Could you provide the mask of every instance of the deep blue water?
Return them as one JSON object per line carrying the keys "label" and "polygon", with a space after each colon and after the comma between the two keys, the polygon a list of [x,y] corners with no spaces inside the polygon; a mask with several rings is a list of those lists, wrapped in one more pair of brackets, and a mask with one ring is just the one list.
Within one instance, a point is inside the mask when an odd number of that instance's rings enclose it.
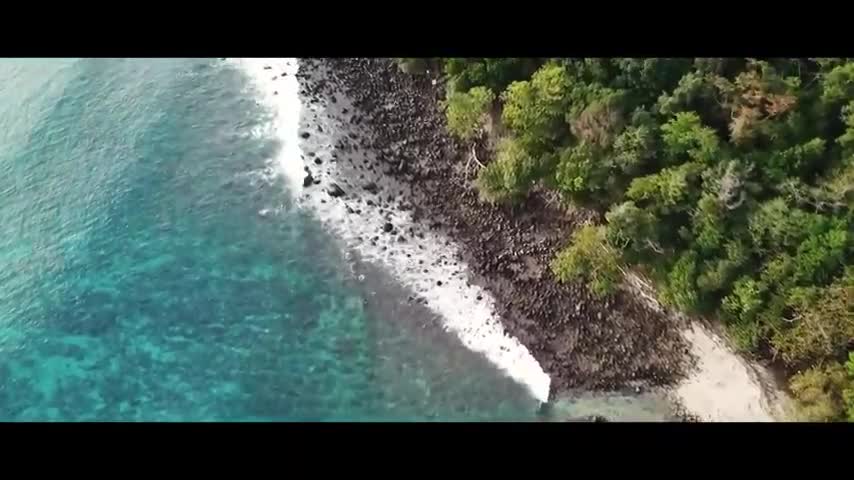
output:
{"label": "deep blue water", "polygon": [[[409,317],[422,314],[400,306],[407,293],[386,285],[378,302],[355,277],[336,242],[311,217],[290,204],[286,185],[272,161],[280,145],[255,133],[270,117],[245,88],[247,80],[238,69],[215,60],[70,59],[0,60],[0,420],[476,420],[530,419],[536,406],[525,390],[440,330],[419,328]],[[263,208],[275,213],[261,217]]]}

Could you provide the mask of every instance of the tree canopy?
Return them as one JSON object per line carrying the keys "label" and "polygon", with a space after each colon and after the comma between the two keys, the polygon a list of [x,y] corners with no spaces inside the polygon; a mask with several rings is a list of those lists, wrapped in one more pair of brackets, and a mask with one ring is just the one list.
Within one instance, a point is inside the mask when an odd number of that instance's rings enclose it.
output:
{"label": "tree canopy", "polygon": [[566,247],[552,263],[557,281],[586,280],[595,294],[607,295],[618,287],[621,264],[641,266],[652,275],[663,301],[680,309],[719,315],[740,349],[782,361],[792,373],[791,389],[798,398],[802,416],[815,420],[849,419],[854,409],[854,357],[849,357],[854,338],[854,275],[850,266],[854,247],[854,61],[844,58],[770,58],[624,59],[541,58],[537,59],[444,59],[444,72],[449,76],[448,123],[451,133],[469,139],[486,104],[498,100],[507,136],[501,140],[496,158],[481,168],[477,184],[485,201],[513,203],[538,184],[556,191],[568,201],[605,212],[603,226],[586,225],[570,235]]}

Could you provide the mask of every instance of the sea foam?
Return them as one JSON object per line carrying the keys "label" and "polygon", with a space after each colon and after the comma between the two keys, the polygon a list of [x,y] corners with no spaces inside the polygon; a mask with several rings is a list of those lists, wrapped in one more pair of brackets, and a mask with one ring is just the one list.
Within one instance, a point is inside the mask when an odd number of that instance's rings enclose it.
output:
{"label": "sea foam", "polygon": [[[346,250],[355,250],[361,258],[381,265],[393,274],[396,279],[413,290],[442,320],[444,329],[456,335],[466,347],[481,354],[516,381],[526,386],[538,401],[548,402],[550,379],[530,353],[518,340],[508,335],[494,312],[494,300],[488,292],[466,281],[465,266],[455,260],[460,248],[443,236],[420,225],[424,239],[399,241],[396,235],[382,233],[383,224],[390,222],[401,233],[416,226],[409,212],[394,208],[380,212],[380,203],[367,204],[368,196],[338,162],[331,161],[336,141],[355,128],[327,114],[326,100],[316,103],[303,103],[299,95],[300,85],[296,75],[299,67],[298,59],[253,59],[230,60],[248,74],[260,102],[269,108],[273,116],[266,134],[275,135],[282,145],[276,159],[298,205],[315,214],[319,220],[343,242]],[[330,182],[337,182],[346,191],[346,195],[335,198],[324,192]],[[322,179],[322,184],[304,188],[305,167],[309,167],[313,176]],[[338,95],[335,108],[353,107],[348,100]],[[310,136],[307,140],[300,137],[300,131],[309,125]],[[319,166],[308,156],[310,152],[323,161]],[[401,197],[389,202],[397,206]],[[361,214],[349,213],[348,208],[352,211],[361,210]]]}

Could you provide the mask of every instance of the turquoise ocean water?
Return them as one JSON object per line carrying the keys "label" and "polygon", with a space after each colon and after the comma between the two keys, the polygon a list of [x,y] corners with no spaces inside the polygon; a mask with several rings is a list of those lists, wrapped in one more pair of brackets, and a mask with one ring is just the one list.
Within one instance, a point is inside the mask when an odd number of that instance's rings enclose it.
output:
{"label": "turquoise ocean water", "polygon": [[372,269],[373,291],[354,278],[354,266],[315,219],[290,204],[286,184],[272,161],[280,145],[258,133],[270,116],[247,91],[245,74],[229,64],[209,59],[8,59],[0,61],[0,420],[149,420],[153,421],[350,420],[522,420],[534,418],[536,403],[524,389],[442,331],[412,320],[415,310],[402,306],[408,294]]}

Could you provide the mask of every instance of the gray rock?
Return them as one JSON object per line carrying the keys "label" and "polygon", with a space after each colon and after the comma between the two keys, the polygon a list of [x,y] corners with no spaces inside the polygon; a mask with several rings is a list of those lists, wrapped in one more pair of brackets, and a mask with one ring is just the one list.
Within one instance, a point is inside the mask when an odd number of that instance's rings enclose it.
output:
{"label": "gray rock", "polygon": [[340,197],[345,195],[345,193],[343,189],[335,183],[331,183],[328,188],[327,191],[328,194],[333,197]]}

